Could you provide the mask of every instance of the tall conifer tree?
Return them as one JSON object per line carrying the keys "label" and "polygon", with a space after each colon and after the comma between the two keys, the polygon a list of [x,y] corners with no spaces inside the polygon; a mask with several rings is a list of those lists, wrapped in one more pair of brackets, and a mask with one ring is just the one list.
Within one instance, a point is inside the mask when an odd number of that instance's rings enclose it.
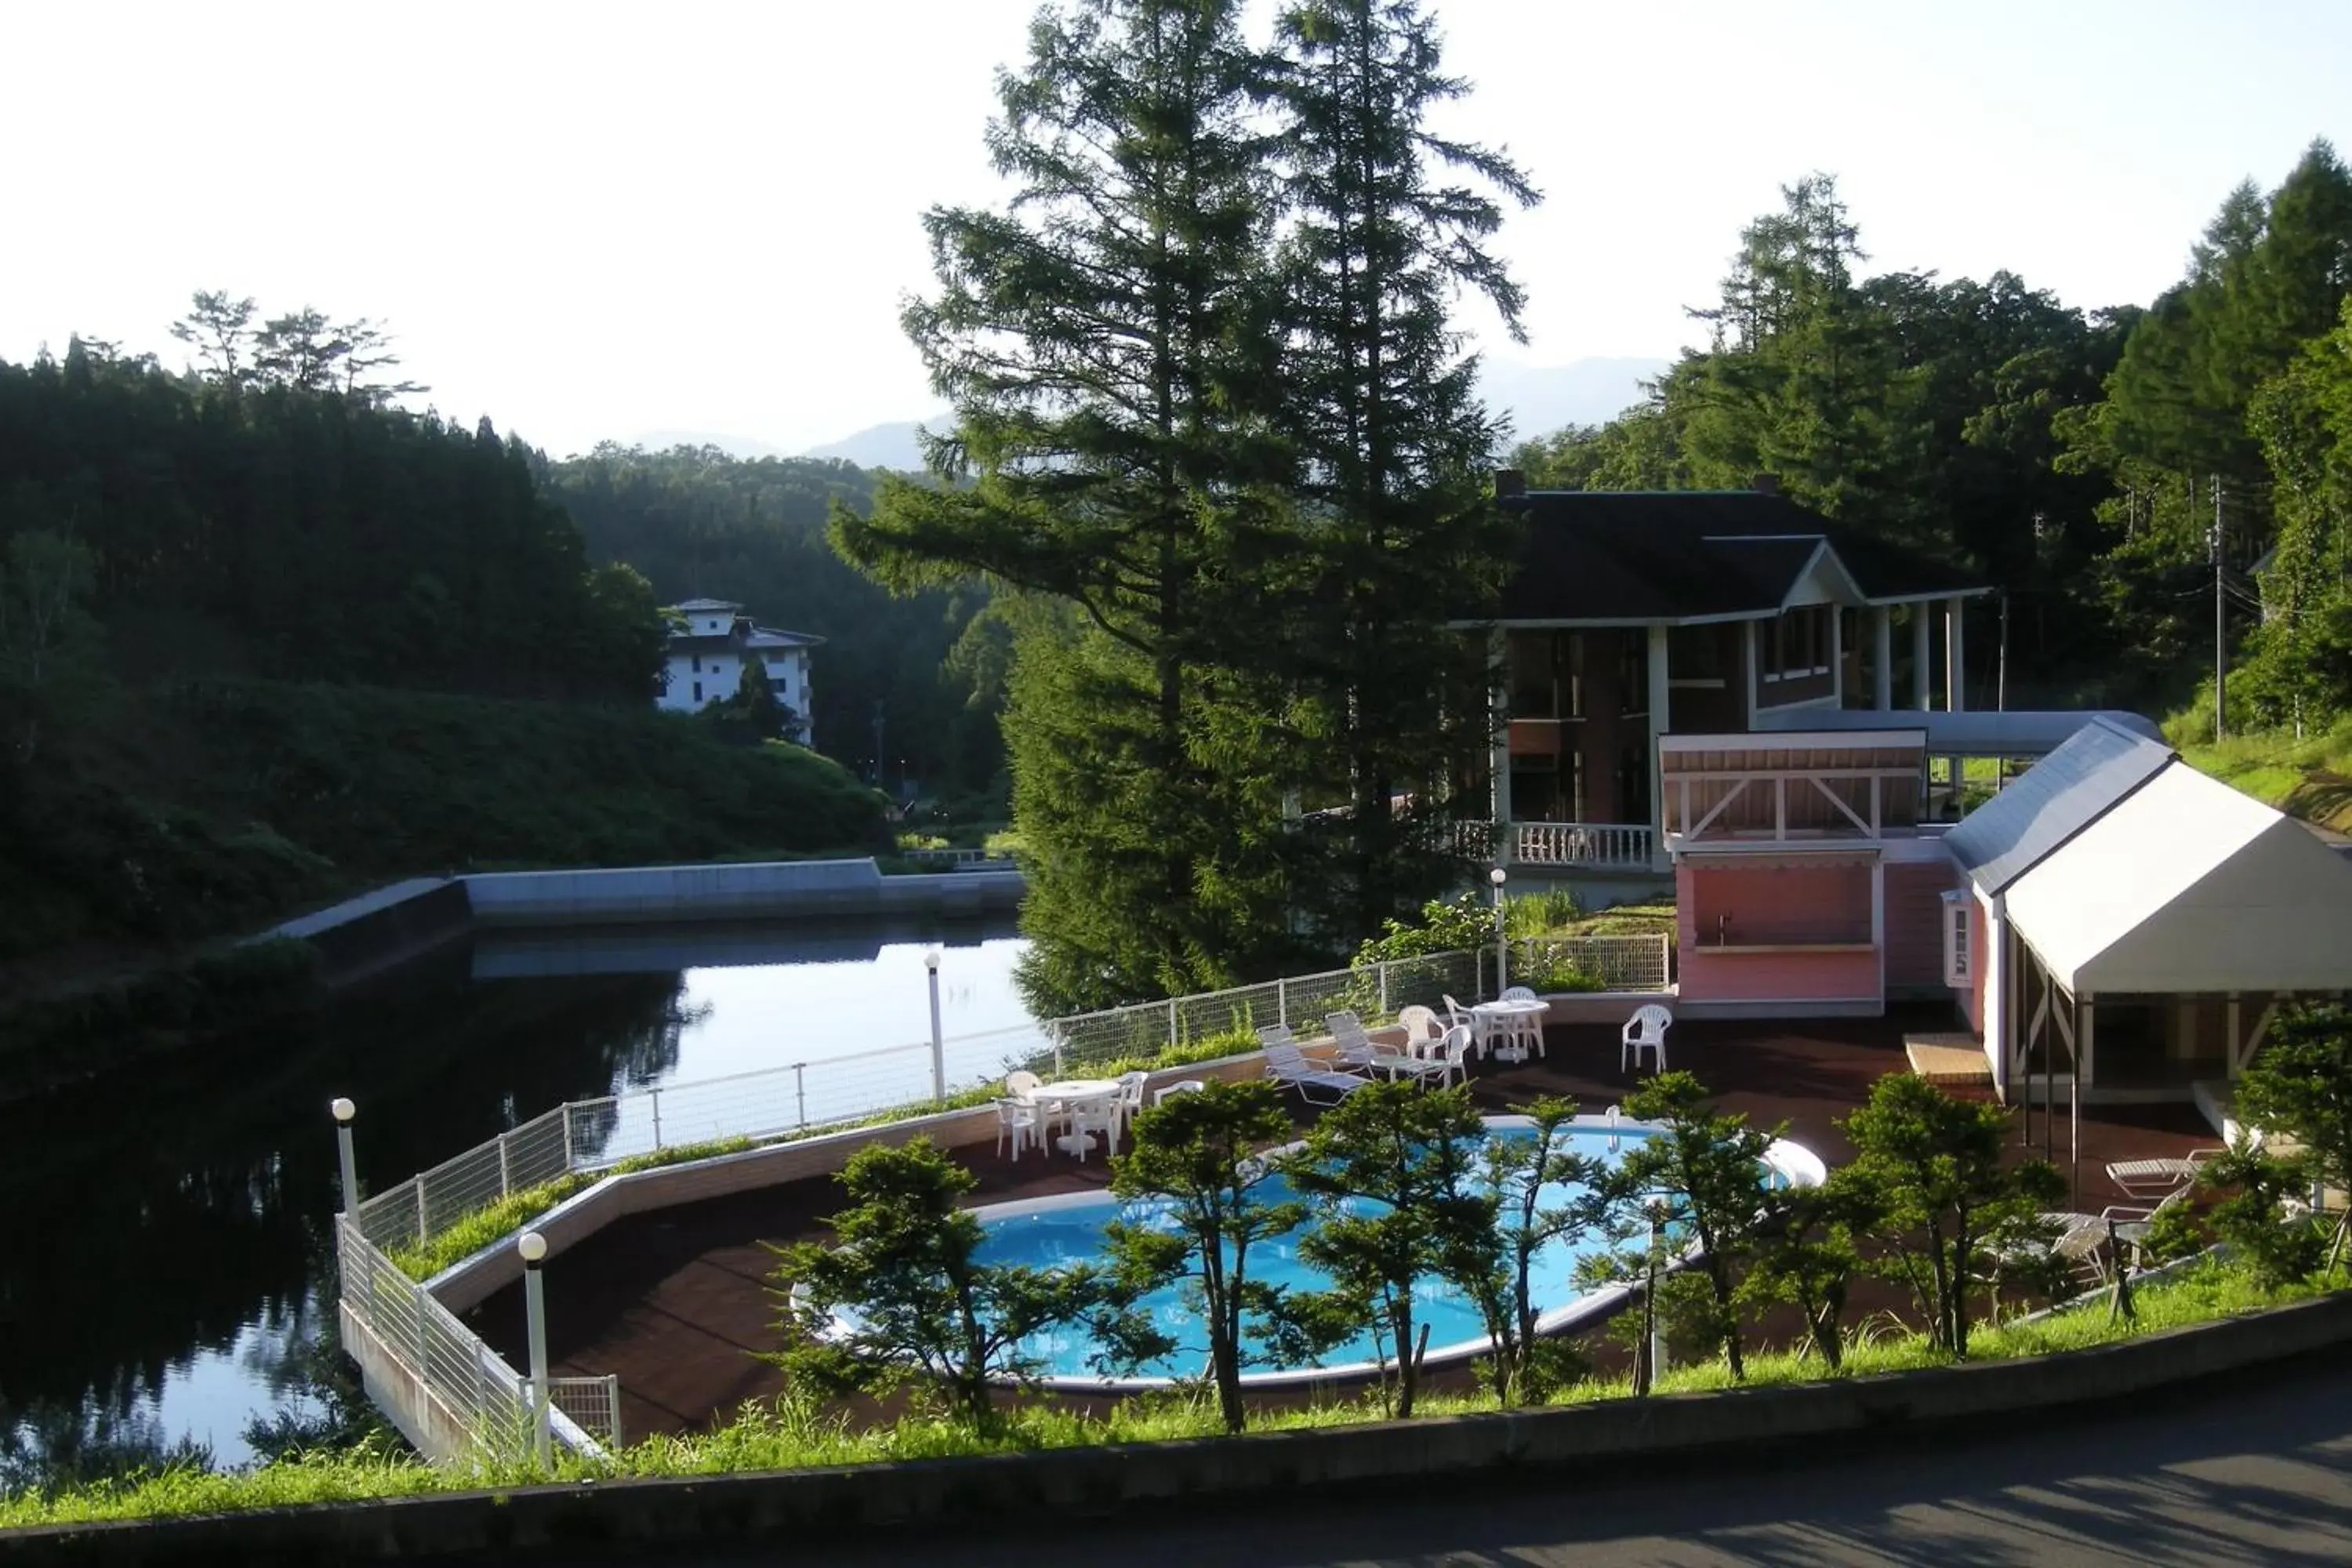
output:
{"label": "tall conifer tree", "polygon": [[1446,866],[1416,828],[1446,781],[1477,761],[1486,737],[1462,715],[1485,711],[1483,650],[1444,626],[1498,580],[1507,539],[1488,497],[1484,469],[1503,436],[1475,393],[1475,363],[1451,317],[1455,299],[1468,291],[1488,301],[1519,342],[1522,290],[1486,245],[1503,222],[1503,201],[1528,206],[1538,195],[1504,153],[1437,136],[1426,123],[1431,108],[1469,90],[1441,69],[1440,39],[1418,0],[1308,0],[1281,16],[1283,141],[1291,227],[1282,258],[1286,324],[1281,427],[1292,445],[1304,552],[1297,642],[1286,673],[1303,683],[1318,789],[1347,799],[1349,810],[1324,819],[1337,841],[1320,908],[1352,939],[1440,889]]}
{"label": "tall conifer tree", "polygon": [[935,209],[926,217],[940,290],[908,308],[903,321],[956,418],[931,458],[970,484],[885,483],[871,517],[838,514],[834,536],[851,559],[901,584],[978,572],[1074,607],[1073,625],[1022,639],[1006,724],[1019,821],[1032,850],[1033,1001],[1065,1009],[1223,984],[1287,942],[1280,877],[1255,825],[1278,819],[1278,798],[1261,749],[1234,737],[1219,676],[1225,643],[1250,624],[1237,605],[1239,542],[1262,532],[1269,447],[1255,409],[1272,376],[1263,283],[1269,233],[1268,147],[1252,111],[1263,64],[1240,40],[1237,0],[1067,0],[1039,14],[1025,68],[1001,76],[1001,111],[987,138],[995,167],[1018,188],[1004,210]]}

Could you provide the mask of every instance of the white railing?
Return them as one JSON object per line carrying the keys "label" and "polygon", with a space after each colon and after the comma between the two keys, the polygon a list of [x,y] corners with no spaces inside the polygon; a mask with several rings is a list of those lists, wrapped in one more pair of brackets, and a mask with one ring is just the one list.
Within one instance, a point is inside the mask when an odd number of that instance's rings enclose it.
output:
{"label": "white railing", "polygon": [[1654,829],[1646,825],[1517,822],[1507,825],[1509,857],[1514,863],[1540,866],[1649,868],[1653,866]]}
{"label": "white railing", "polygon": [[987,849],[968,848],[916,848],[897,851],[898,858],[920,865],[951,870],[1010,868],[1015,864],[1011,858]]}
{"label": "white railing", "polygon": [[[625,1161],[728,1139],[780,1140],[869,1121],[919,1115],[1022,1066],[1057,1076],[1184,1049],[1237,1054],[1256,1047],[1250,1031],[1268,1022],[1311,1026],[1342,1008],[1379,1023],[1408,1005],[1481,999],[1490,992],[1491,950],[1456,952],[1307,975],[931,1042],[893,1047],[566,1103],[363,1200],[337,1227],[341,1303],[413,1388],[412,1421],[437,1431],[468,1432],[466,1453],[511,1459],[529,1443],[532,1413],[529,1384],[394,1260],[394,1251],[427,1244],[468,1216],[509,1196],[595,1174]],[[619,1386],[613,1377],[550,1378],[559,1438],[593,1447],[619,1442]]]}

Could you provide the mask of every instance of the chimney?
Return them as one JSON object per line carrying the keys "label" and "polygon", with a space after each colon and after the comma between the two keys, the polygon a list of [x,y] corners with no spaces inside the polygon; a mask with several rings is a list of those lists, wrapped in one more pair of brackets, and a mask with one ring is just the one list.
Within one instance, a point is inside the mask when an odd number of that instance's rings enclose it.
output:
{"label": "chimney", "polygon": [[1516,502],[1524,500],[1527,493],[1526,479],[1523,470],[1512,468],[1505,468],[1495,470],[1495,493],[1497,503],[1507,507]]}
{"label": "chimney", "polygon": [[1751,489],[1757,495],[1778,497],[1781,491],[1777,475],[1769,472],[1759,472],[1752,476]]}

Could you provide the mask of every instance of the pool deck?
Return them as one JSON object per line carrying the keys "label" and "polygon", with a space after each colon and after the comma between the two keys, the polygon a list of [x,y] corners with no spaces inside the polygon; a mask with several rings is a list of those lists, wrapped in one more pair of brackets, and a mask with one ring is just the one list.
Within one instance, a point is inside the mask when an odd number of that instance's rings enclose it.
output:
{"label": "pool deck", "polygon": [[[779,1371],[753,1355],[774,1345],[776,1311],[765,1284],[775,1260],[769,1245],[823,1236],[822,1218],[840,1207],[837,1184],[824,1177],[625,1218],[548,1264],[546,1273],[551,1352],[555,1374],[619,1374],[625,1437],[702,1428],[782,1386]],[[1907,1069],[1904,1034],[1948,1026],[1948,1012],[1935,1007],[1876,1019],[1685,1022],[1674,1026],[1666,1048],[1670,1066],[1697,1074],[1725,1107],[1766,1128],[1787,1123],[1787,1134],[1836,1166],[1851,1157],[1852,1146],[1833,1124],[1861,1103],[1877,1077]],[[1616,1026],[1575,1025],[1549,1027],[1545,1057],[1519,1066],[1484,1063],[1471,1089],[1482,1110],[1500,1113],[1540,1094],[1570,1095],[1591,1113],[1621,1100],[1633,1080],[1620,1070]],[[2218,1142],[2193,1106],[2084,1106],[2078,1210],[2128,1200],[2105,1179],[2104,1165],[2114,1160],[2177,1154]],[[1015,1163],[982,1148],[964,1154],[980,1179],[975,1204],[1097,1188],[1107,1184],[1106,1163],[1031,1154]],[[519,1289],[494,1294],[467,1318],[514,1365],[523,1365],[523,1316]],[[2056,1120],[2056,1159],[2068,1170],[2067,1116],[2063,1105]],[[2032,1128],[2038,1153],[2045,1121],[2037,1111]]]}

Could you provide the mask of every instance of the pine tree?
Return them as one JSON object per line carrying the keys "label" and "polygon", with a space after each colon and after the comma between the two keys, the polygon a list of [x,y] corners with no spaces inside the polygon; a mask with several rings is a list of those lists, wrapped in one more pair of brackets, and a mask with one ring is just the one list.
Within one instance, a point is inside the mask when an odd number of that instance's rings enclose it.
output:
{"label": "pine tree", "polygon": [[[1273,465],[1257,403],[1274,378],[1263,279],[1270,227],[1265,134],[1250,114],[1263,64],[1240,40],[1237,0],[1074,0],[1039,15],[1025,69],[1004,74],[988,143],[997,170],[1019,188],[1005,210],[935,209],[926,217],[940,291],[908,309],[903,322],[956,419],[931,459],[971,479],[954,488],[887,480],[869,518],[839,512],[833,533],[844,554],[902,587],[974,573],[1070,604],[1086,626],[1071,638],[1025,644],[1021,657],[1068,661],[1058,677],[1022,684],[1007,725],[1022,826],[1034,854],[1033,1000],[1064,1009],[1224,983],[1287,942],[1281,900],[1257,900],[1238,837],[1240,826],[1268,811],[1262,754],[1222,742],[1213,669],[1254,619],[1244,542],[1267,533]],[[1143,952],[1108,951],[1101,931],[1132,931]],[[1090,977],[1084,990],[1044,985],[1046,975]],[[1047,807],[1044,792],[1084,790]]]}
{"label": "pine tree", "polygon": [[1489,302],[1518,342],[1523,292],[1486,245],[1504,216],[1490,190],[1522,206],[1539,199],[1524,175],[1504,154],[1438,136],[1425,123],[1433,107],[1467,93],[1466,84],[1442,72],[1439,37],[1418,0],[1312,0],[1285,12],[1278,26],[1287,52],[1280,98],[1291,231],[1282,258],[1286,322],[1281,427],[1290,442],[1306,549],[1295,562],[1299,596],[1286,667],[1304,678],[1304,716],[1320,767],[1308,785],[1349,803],[1331,823],[1333,897],[1307,900],[1336,916],[1351,942],[1440,890],[1448,868],[1414,828],[1433,808],[1444,782],[1479,761],[1486,738],[1459,715],[1484,710],[1482,649],[1444,628],[1500,579],[1508,538],[1486,492],[1484,468],[1502,435],[1474,391],[1475,363],[1450,315],[1455,296],[1468,290]]}

